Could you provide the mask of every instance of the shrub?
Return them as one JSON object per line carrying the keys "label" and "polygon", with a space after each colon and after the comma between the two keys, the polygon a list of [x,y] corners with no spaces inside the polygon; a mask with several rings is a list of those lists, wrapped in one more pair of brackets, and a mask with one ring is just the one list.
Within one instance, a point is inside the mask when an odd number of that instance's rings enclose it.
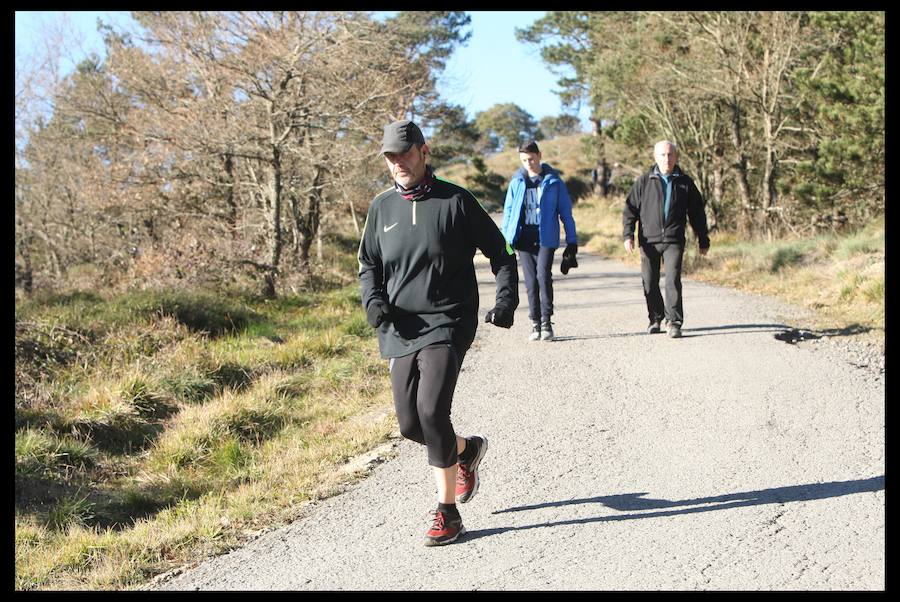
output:
{"label": "shrub", "polygon": [[169,290],[171,291],[131,293],[123,302],[140,314],[155,314],[173,317],[193,332],[203,332],[215,337],[244,330],[252,321],[258,320],[260,316],[245,306],[210,294]]}
{"label": "shrub", "polygon": [[804,254],[802,250],[794,246],[784,246],[776,249],[772,256],[770,272],[775,273],[785,267],[789,267],[799,263],[804,259]]}
{"label": "shrub", "polygon": [[866,232],[863,232],[856,235],[841,240],[834,252],[834,256],[840,259],[848,259],[858,255],[875,253],[884,251],[884,242],[883,231],[880,237],[871,235]]}

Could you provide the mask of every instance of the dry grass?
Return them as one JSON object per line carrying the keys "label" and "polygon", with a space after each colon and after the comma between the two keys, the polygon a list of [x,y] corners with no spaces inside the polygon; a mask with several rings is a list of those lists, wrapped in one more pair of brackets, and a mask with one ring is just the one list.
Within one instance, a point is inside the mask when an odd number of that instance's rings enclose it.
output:
{"label": "dry grass", "polygon": [[[774,242],[741,240],[729,233],[714,233],[711,237],[711,249],[707,257],[700,256],[690,234],[684,261],[684,273],[691,278],[774,297],[811,310],[813,317],[811,323],[795,325],[815,330],[839,330],[857,332],[884,348],[884,222],[881,218],[859,232],[843,236],[826,235],[805,239],[787,239]],[[605,198],[590,197],[577,204],[574,212],[582,248],[639,268],[640,261],[637,253],[627,254],[622,246],[621,213],[624,196]]]}
{"label": "dry grass", "polygon": [[[221,299],[205,307],[195,298],[168,298],[171,306],[192,306],[177,319],[191,321],[192,329],[155,315],[132,311],[136,298],[88,299],[92,311],[73,311],[68,303],[31,304],[16,317],[41,327],[50,322],[84,335],[44,341],[31,329],[17,334],[17,349],[31,350],[43,366],[29,385],[18,387],[16,403],[16,589],[127,589],[141,586],[154,575],[230,548],[268,527],[297,518],[308,500],[333,494],[354,475],[339,469],[351,459],[387,441],[394,428],[387,371],[360,309],[356,285],[345,289],[270,303],[237,301],[253,319],[239,329],[212,336],[201,327],[204,320],[221,326],[220,312],[235,309]],[[48,353],[50,342],[60,353]]]}

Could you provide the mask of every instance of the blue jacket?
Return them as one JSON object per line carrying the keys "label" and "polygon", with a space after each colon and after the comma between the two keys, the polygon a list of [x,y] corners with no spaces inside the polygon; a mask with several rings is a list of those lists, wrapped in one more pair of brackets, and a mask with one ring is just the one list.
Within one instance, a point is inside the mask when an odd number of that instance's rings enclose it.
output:
{"label": "blue jacket", "polygon": [[[540,219],[539,229],[541,246],[555,248],[559,247],[560,233],[560,218],[564,224],[567,244],[577,244],[575,223],[572,213],[572,204],[565,184],[557,172],[546,163],[542,163],[543,178],[539,187],[540,207],[539,211]],[[504,205],[504,211],[501,231],[511,246],[520,235],[523,221],[522,217],[526,185],[525,180],[527,171],[523,168],[519,168],[512,178],[508,187]]]}

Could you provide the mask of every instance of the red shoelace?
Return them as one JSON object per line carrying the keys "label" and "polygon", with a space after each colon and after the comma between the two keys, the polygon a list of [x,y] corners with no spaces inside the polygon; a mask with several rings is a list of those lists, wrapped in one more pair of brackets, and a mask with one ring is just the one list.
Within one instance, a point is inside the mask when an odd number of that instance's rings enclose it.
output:
{"label": "red shoelace", "polygon": [[473,473],[466,468],[465,465],[460,464],[457,475],[457,479],[456,481],[458,485],[465,485],[472,476]]}
{"label": "red shoelace", "polygon": [[439,510],[431,512],[435,515],[431,530],[432,531],[442,531],[444,528],[445,520],[445,516],[443,512]]}

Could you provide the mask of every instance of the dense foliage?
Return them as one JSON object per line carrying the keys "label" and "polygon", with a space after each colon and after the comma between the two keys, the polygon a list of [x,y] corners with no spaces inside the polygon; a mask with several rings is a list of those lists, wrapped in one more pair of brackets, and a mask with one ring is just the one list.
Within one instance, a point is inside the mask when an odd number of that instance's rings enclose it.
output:
{"label": "dense foliage", "polygon": [[540,46],[545,63],[575,73],[560,80],[567,101],[588,100],[602,132],[593,142],[600,160],[605,136],[629,148],[632,156],[615,159],[645,167],[651,164],[652,143],[666,137],[682,147],[682,165],[694,175],[708,201],[714,224],[772,235],[789,230],[796,232],[866,223],[884,210],[884,159],[885,37],[883,12],[714,12],[554,11],[516,34],[520,40]]}

